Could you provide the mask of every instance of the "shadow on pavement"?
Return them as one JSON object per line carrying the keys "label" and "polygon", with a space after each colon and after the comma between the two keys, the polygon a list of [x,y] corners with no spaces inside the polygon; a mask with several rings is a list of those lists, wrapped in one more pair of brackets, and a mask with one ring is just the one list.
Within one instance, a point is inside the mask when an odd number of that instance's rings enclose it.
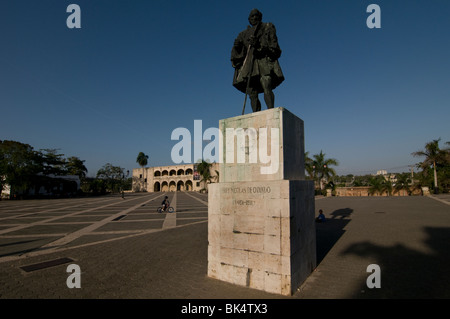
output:
{"label": "shadow on pavement", "polygon": [[345,232],[344,227],[351,221],[350,216],[353,212],[353,209],[349,208],[344,208],[342,209],[338,209],[329,214],[333,217],[327,218],[326,222],[320,223],[316,223],[316,243],[317,265],[321,264],[320,263],[332,248],[339,239]]}
{"label": "shadow on pavement", "polygon": [[348,297],[353,298],[395,298],[399,299],[408,298],[418,298],[425,299],[446,298],[450,298],[450,258],[447,257],[450,250],[450,228],[445,228],[425,227],[424,231],[427,236],[424,242],[429,248],[429,252],[423,252],[412,249],[400,244],[388,247],[375,244],[367,241],[351,245],[343,254],[352,254],[364,257],[371,257],[375,259],[380,267],[381,288],[375,288],[369,289],[365,286],[360,289],[365,289],[366,293]]}

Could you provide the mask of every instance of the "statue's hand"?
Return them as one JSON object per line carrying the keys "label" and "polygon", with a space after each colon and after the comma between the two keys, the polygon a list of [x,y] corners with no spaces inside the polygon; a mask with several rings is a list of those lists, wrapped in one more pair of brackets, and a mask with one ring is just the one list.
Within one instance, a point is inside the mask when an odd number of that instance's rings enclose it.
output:
{"label": "statue's hand", "polygon": [[250,36],[249,40],[249,44],[252,46],[254,46],[256,43],[256,38],[254,36]]}
{"label": "statue's hand", "polygon": [[232,64],[233,68],[237,69],[241,68],[241,67],[243,63],[242,62],[238,62],[234,63],[234,61]]}

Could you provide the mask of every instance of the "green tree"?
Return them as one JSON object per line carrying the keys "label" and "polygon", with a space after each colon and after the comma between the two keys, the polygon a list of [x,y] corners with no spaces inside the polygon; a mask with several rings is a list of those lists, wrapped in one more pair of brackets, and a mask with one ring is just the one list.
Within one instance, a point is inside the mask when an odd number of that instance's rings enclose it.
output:
{"label": "green tree", "polygon": [[19,142],[6,140],[2,141],[0,139],[0,181],[1,185],[0,192],[0,196],[5,184],[9,184],[11,188],[11,196],[12,196],[19,191],[25,191],[31,187],[36,181],[36,174],[40,171],[39,158],[39,153],[35,151],[32,146]]}
{"label": "green tree", "polygon": [[413,156],[418,157],[425,157],[425,160],[418,165],[422,168],[424,174],[427,175],[427,171],[430,166],[433,170],[434,182],[434,190],[436,194],[438,191],[438,180],[437,167],[440,165],[444,165],[448,157],[448,150],[441,150],[439,147],[440,138],[427,143],[424,150],[417,151],[412,153]]}
{"label": "green tree", "polygon": [[145,192],[147,189],[147,185],[144,172],[144,168],[148,163],[148,158],[150,157],[142,152],[139,152],[138,156],[137,157],[136,162],[141,166],[143,174],[142,173],[142,177],[144,182],[144,186]]}
{"label": "green tree", "polygon": [[108,163],[98,170],[97,174],[97,178],[103,180],[105,180],[104,181],[106,185],[106,189],[112,192],[118,192],[123,183],[123,179],[125,175],[124,173],[124,169],[118,166],[113,166],[112,164]]}
{"label": "green tree", "polygon": [[[67,160],[64,158],[64,154],[60,154],[57,149],[43,149],[36,151],[30,145],[14,141],[0,141],[0,196],[5,184],[11,185],[11,196],[21,193],[26,196],[29,190],[34,187],[36,195],[40,188],[44,187],[51,192],[57,188],[59,191],[63,190],[67,190],[67,186],[70,188],[69,182],[59,179],[54,180],[53,176],[62,176],[68,174],[73,174],[74,167],[78,167],[77,175],[85,176],[86,168],[82,163],[84,162],[73,156]],[[63,185],[62,189],[59,188]]]}
{"label": "green tree", "polygon": [[90,193],[94,195],[98,195],[105,194],[106,192],[106,181],[102,179],[94,178],[90,177],[86,177],[83,181],[81,188],[84,193]]}
{"label": "green tree", "polygon": [[43,174],[47,176],[52,175],[58,176],[65,175],[68,173],[65,169],[65,165],[66,163],[64,158],[64,154],[58,154],[56,149],[41,149],[37,154],[37,159],[41,167],[40,169]]}
{"label": "green tree", "polygon": [[330,159],[325,158],[325,153],[321,150],[319,154],[313,155],[312,167],[313,169],[313,176],[315,180],[317,179],[320,185],[320,189],[323,190],[324,182],[327,183],[330,177],[337,174],[331,166],[338,166],[338,161],[333,158],[328,158]]}
{"label": "green tree", "polygon": [[78,157],[73,156],[68,158],[67,159],[65,165],[66,170],[68,174],[73,175],[79,176],[80,180],[81,180],[85,178],[88,171],[85,165],[84,164],[85,161],[78,158]]}

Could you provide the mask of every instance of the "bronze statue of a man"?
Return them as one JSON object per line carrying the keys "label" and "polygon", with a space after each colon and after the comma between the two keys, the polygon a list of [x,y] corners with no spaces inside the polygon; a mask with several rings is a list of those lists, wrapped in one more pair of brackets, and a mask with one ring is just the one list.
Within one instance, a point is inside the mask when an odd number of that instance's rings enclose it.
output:
{"label": "bronze statue of a man", "polygon": [[273,108],[275,99],[273,90],[285,80],[280,66],[278,60],[281,55],[281,50],[278,43],[275,26],[271,23],[266,23],[262,22],[262,14],[258,9],[253,9],[250,13],[248,20],[251,25],[245,30],[240,33],[235,40],[231,54],[231,59],[232,65],[235,69],[233,81],[233,86],[242,92],[249,95],[253,112],[261,111],[261,104],[258,97],[258,93],[264,93],[264,99],[268,109]]}

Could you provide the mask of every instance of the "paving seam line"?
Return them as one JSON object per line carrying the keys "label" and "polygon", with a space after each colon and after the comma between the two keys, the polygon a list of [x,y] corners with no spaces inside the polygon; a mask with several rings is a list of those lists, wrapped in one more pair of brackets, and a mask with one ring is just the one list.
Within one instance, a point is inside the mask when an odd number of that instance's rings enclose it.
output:
{"label": "paving seam line", "polygon": [[107,217],[88,226],[74,232],[73,232],[66,236],[62,238],[41,247],[45,249],[50,247],[50,249],[55,248],[59,246],[65,245],[86,234],[89,233],[110,222],[114,219],[120,216],[128,213],[135,210],[143,205],[156,199],[163,195],[159,195],[148,200],[140,203],[132,207]]}
{"label": "paving seam line", "polygon": [[174,212],[172,213],[166,212],[166,215],[163,224],[162,229],[171,228],[176,227],[176,212],[177,196],[177,192],[175,192],[171,204],[170,202],[170,206],[174,209]]}
{"label": "paving seam line", "polygon": [[185,194],[191,197],[192,198],[193,198],[205,205],[208,205],[208,202],[206,202],[198,198],[197,197],[186,192]]}
{"label": "paving seam line", "polygon": [[425,196],[427,197],[440,202],[445,204],[450,205],[450,202],[446,201],[436,197],[432,196]]}
{"label": "paving seam line", "polygon": [[[115,201],[116,202],[112,203],[102,206],[74,212],[66,215],[52,217],[47,219],[31,223],[13,227],[2,230],[0,230],[0,235],[19,230],[26,228],[33,227],[33,226],[45,224],[52,221],[69,217],[96,210],[110,206],[115,205],[119,202]],[[142,197],[137,197],[139,198],[135,198],[128,200],[130,201],[138,199],[142,199]],[[63,208],[58,208],[54,210],[61,210],[65,208]],[[75,206],[68,206],[70,207],[64,207],[66,208],[70,208]],[[79,205],[75,205],[78,206],[82,206],[83,204]]]}
{"label": "paving seam line", "polygon": [[[30,252],[29,253],[17,256],[18,255],[10,256],[0,257],[0,263],[9,262],[27,258],[31,257],[35,257],[54,253],[58,253],[69,250],[91,246],[129,238],[145,235],[158,232],[165,231],[168,229],[155,229],[140,231],[129,235],[116,238],[112,238],[101,241],[87,243],[75,246],[63,247],[56,248],[44,250],[38,250]],[[182,228],[190,226],[207,222],[207,219],[202,221],[194,222],[189,224],[176,226],[176,228]],[[91,233],[96,235],[96,232]]]}
{"label": "paving seam line", "polygon": [[[56,211],[63,209],[80,207],[81,206],[86,205],[86,203],[81,203],[83,204],[72,205],[70,206],[60,207],[49,209],[45,209],[41,211],[29,213],[27,213],[11,216],[0,217],[0,220],[15,218],[26,216],[36,215],[37,214],[49,212]],[[114,199],[108,199],[106,200],[100,200],[94,203],[100,202],[100,203],[109,201]],[[32,207],[28,207],[20,210],[24,210],[33,209],[33,205]],[[15,212],[17,212],[16,209]]]}

